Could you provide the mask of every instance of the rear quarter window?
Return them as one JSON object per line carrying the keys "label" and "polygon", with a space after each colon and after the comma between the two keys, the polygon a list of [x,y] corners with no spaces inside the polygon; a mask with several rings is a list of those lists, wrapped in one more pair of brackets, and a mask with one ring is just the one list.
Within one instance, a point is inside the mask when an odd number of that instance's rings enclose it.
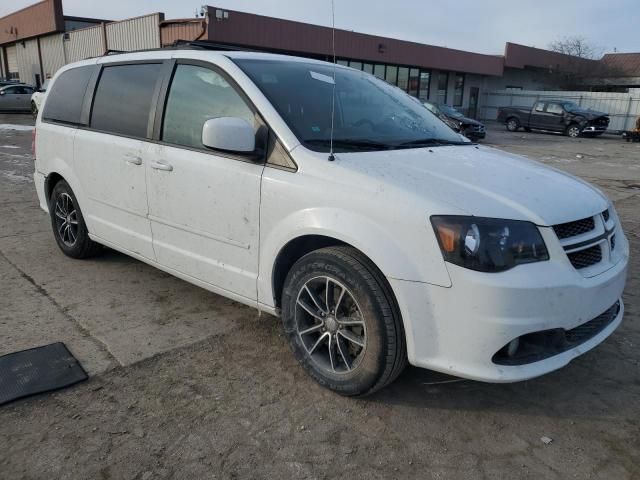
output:
{"label": "rear quarter window", "polygon": [[97,67],[93,65],[89,66],[70,69],[64,72],[58,77],[49,91],[45,103],[42,119],[78,125],[82,124],[81,119],[82,108],[87,87],[91,78]]}
{"label": "rear quarter window", "polygon": [[100,77],[96,90],[91,117],[91,128],[106,132],[141,138],[147,138],[150,112],[155,92],[156,83],[161,80],[162,63],[150,63],[146,64],[133,64],[109,66],[105,66]]}

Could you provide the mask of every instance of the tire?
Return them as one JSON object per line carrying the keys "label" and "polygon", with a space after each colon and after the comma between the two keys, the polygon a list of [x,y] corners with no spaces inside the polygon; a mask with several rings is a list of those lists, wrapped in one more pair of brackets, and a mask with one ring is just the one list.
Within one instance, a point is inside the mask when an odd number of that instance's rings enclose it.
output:
{"label": "tire", "polygon": [[54,186],[49,203],[49,210],[54,237],[58,246],[63,253],[71,258],[80,259],[88,258],[97,254],[102,249],[101,245],[91,240],[81,211],[77,200],[71,188],[65,180],[61,180]]}
{"label": "tire", "polygon": [[571,124],[566,128],[565,133],[565,135],[571,138],[576,138],[580,136],[581,131],[579,125],[574,123],[575,124]]}
{"label": "tire", "polygon": [[513,132],[517,132],[517,131],[520,127],[520,123],[518,119],[514,117],[513,117],[506,119],[506,127],[508,131]]}
{"label": "tire", "polygon": [[321,385],[333,391],[346,396],[363,395],[373,393],[395,380],[407,364],[405,336],[399,311],[389,287],[382,274],[369,259],[351,247],[340,246],[320,249],[306,255],[297,261],[290,270],[285,281],[282,297],[282,319],[285,333],[295,357],[309,375]]}
{"label": "tire", "polygon": [[34,119],[37,118],[38,113],[38,109],[36,104],[32,100],[31,105],[31,112]]}
{"label": "tire", "polygon": [[524,130],[525,132],[529,133],[533,130],[531,128],[527,127],[525,127]]}

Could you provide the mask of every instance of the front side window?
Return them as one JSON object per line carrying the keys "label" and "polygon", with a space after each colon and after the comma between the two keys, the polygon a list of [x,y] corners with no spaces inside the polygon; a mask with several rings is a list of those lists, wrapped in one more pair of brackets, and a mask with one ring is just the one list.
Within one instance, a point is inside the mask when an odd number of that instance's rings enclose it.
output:
{"label": "front side window", "polygon": [[137,64],[105,66],[100,77],[96,90],[91,118],[91,128],[102,131],[134,137],[147,138],[149,119],[156,83],[160,79],[162,64]]}
{"label": "front side window", "polygon": [[543,112],[545,104],[542,102],[538,102],[535,107],[535,111],[538,112]]}
{"label": "front side window", "polygon": [[[334,144],[336,151],[344,151],[404,148],[420,143],[469,143],[432,114],[416,99],[398,89],[366,73],[343,68],[335,68],[335,99]],[[266,96],[296,136],[307,148],[317,151],[329,151],[332,119],[333,68],[331,64],[249,59],[234,60]]]}
{"label": "front side window", "polygon": [[188,147],[205,149],[202,140],[202,129],[204,124],[208,119],[222,117],[237,117],[245,119],[257,130],[258,123],[255,115],[235,89],[225,79],[222,75],[206,67],[191,65],[178,65],[175,70],[166,105],[161,139],[165,142]]}
{"label": "front side window", "polygon": [[551,103],[547,105],[547,113],[553,114],[560,115],[564,112],[562,108],[559,104]]}

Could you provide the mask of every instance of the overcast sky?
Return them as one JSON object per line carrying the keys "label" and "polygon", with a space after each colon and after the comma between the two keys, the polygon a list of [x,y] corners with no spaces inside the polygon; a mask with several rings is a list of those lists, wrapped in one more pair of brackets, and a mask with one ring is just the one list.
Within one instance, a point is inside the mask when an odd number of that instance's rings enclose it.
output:
{"label": "overcast sky", "polygon": [[[583,36],[604,51],[640,52],[640,5],[638,0],[520,0],[516,1],[496,0],[462,0],[446,1],[424,0],[336,0],[336,27],[356,31],[489,54],[502,54],[507,41],[544,48],[553,40],[569,35]],[[166,19],[192,17],[203,1],[181,0],[63,0],[65,15],[95,17],[115,20],[160,11],[166,13]],[[218,0],[211,4],[219,7],[329,26],[331,19],[331,0]],[[34,2],[34,0],[1,0],[0,5],[0,17]]]}

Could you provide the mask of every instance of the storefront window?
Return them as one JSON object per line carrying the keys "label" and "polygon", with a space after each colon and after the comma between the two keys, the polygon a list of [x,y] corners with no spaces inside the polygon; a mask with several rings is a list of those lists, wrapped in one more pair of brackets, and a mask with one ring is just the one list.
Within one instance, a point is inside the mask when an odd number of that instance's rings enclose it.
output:
{"label": "storefront window", "polygon": [[465,78],[464,74],[455,74],[454,98],[454,106],[458,107],[463,105],[464,87],[464,82]]}
{"label": "storefront window", "polygon": [[397,80],[398,68],[397,66],[387,65],[386,72],[385,80],[389,83],[393,85],[397,85]]}
{"label": "storefront window", "polygon": [[409,76],[408,93],[413,96],[418,97],[419,81],[420,80],[419,73],[419,69],[415,68],[411,68]]}
{"label": "storefront window", "polygon": [[429,100],[430,84],[430,72],[426,71],[421,71],[420,73],[418,98],[424,102]]}
{"label": "storefront window", "polygon": [[376,64],[374,68],[374,75],[379,78],[383,80],[384,80],[385,76],[385,65],[381,64]]}
{"label": "storefront window", "polygon": [[447,92],[449,73],[447,72],[440,72],[438,76],[438,80],[437,103],[440,104],[447,104]]}
{"label": "storefront window", "polygon": [[372,74],[373,72],[373,64],[368,63],[364,63],[363,66],[363,71],[367,73]]}
{"label": "storefront window", "polygon": [[397,86],[400,88],[404,91],[407,91],[409,78],[409,69],[406,67],[401,67],[398,69],[398,73]]}
{"label": "storefront window", "polygon": [[350,67],[355,69],[358,70],[362,70],[362,62],[356,61],[350,61]]}

